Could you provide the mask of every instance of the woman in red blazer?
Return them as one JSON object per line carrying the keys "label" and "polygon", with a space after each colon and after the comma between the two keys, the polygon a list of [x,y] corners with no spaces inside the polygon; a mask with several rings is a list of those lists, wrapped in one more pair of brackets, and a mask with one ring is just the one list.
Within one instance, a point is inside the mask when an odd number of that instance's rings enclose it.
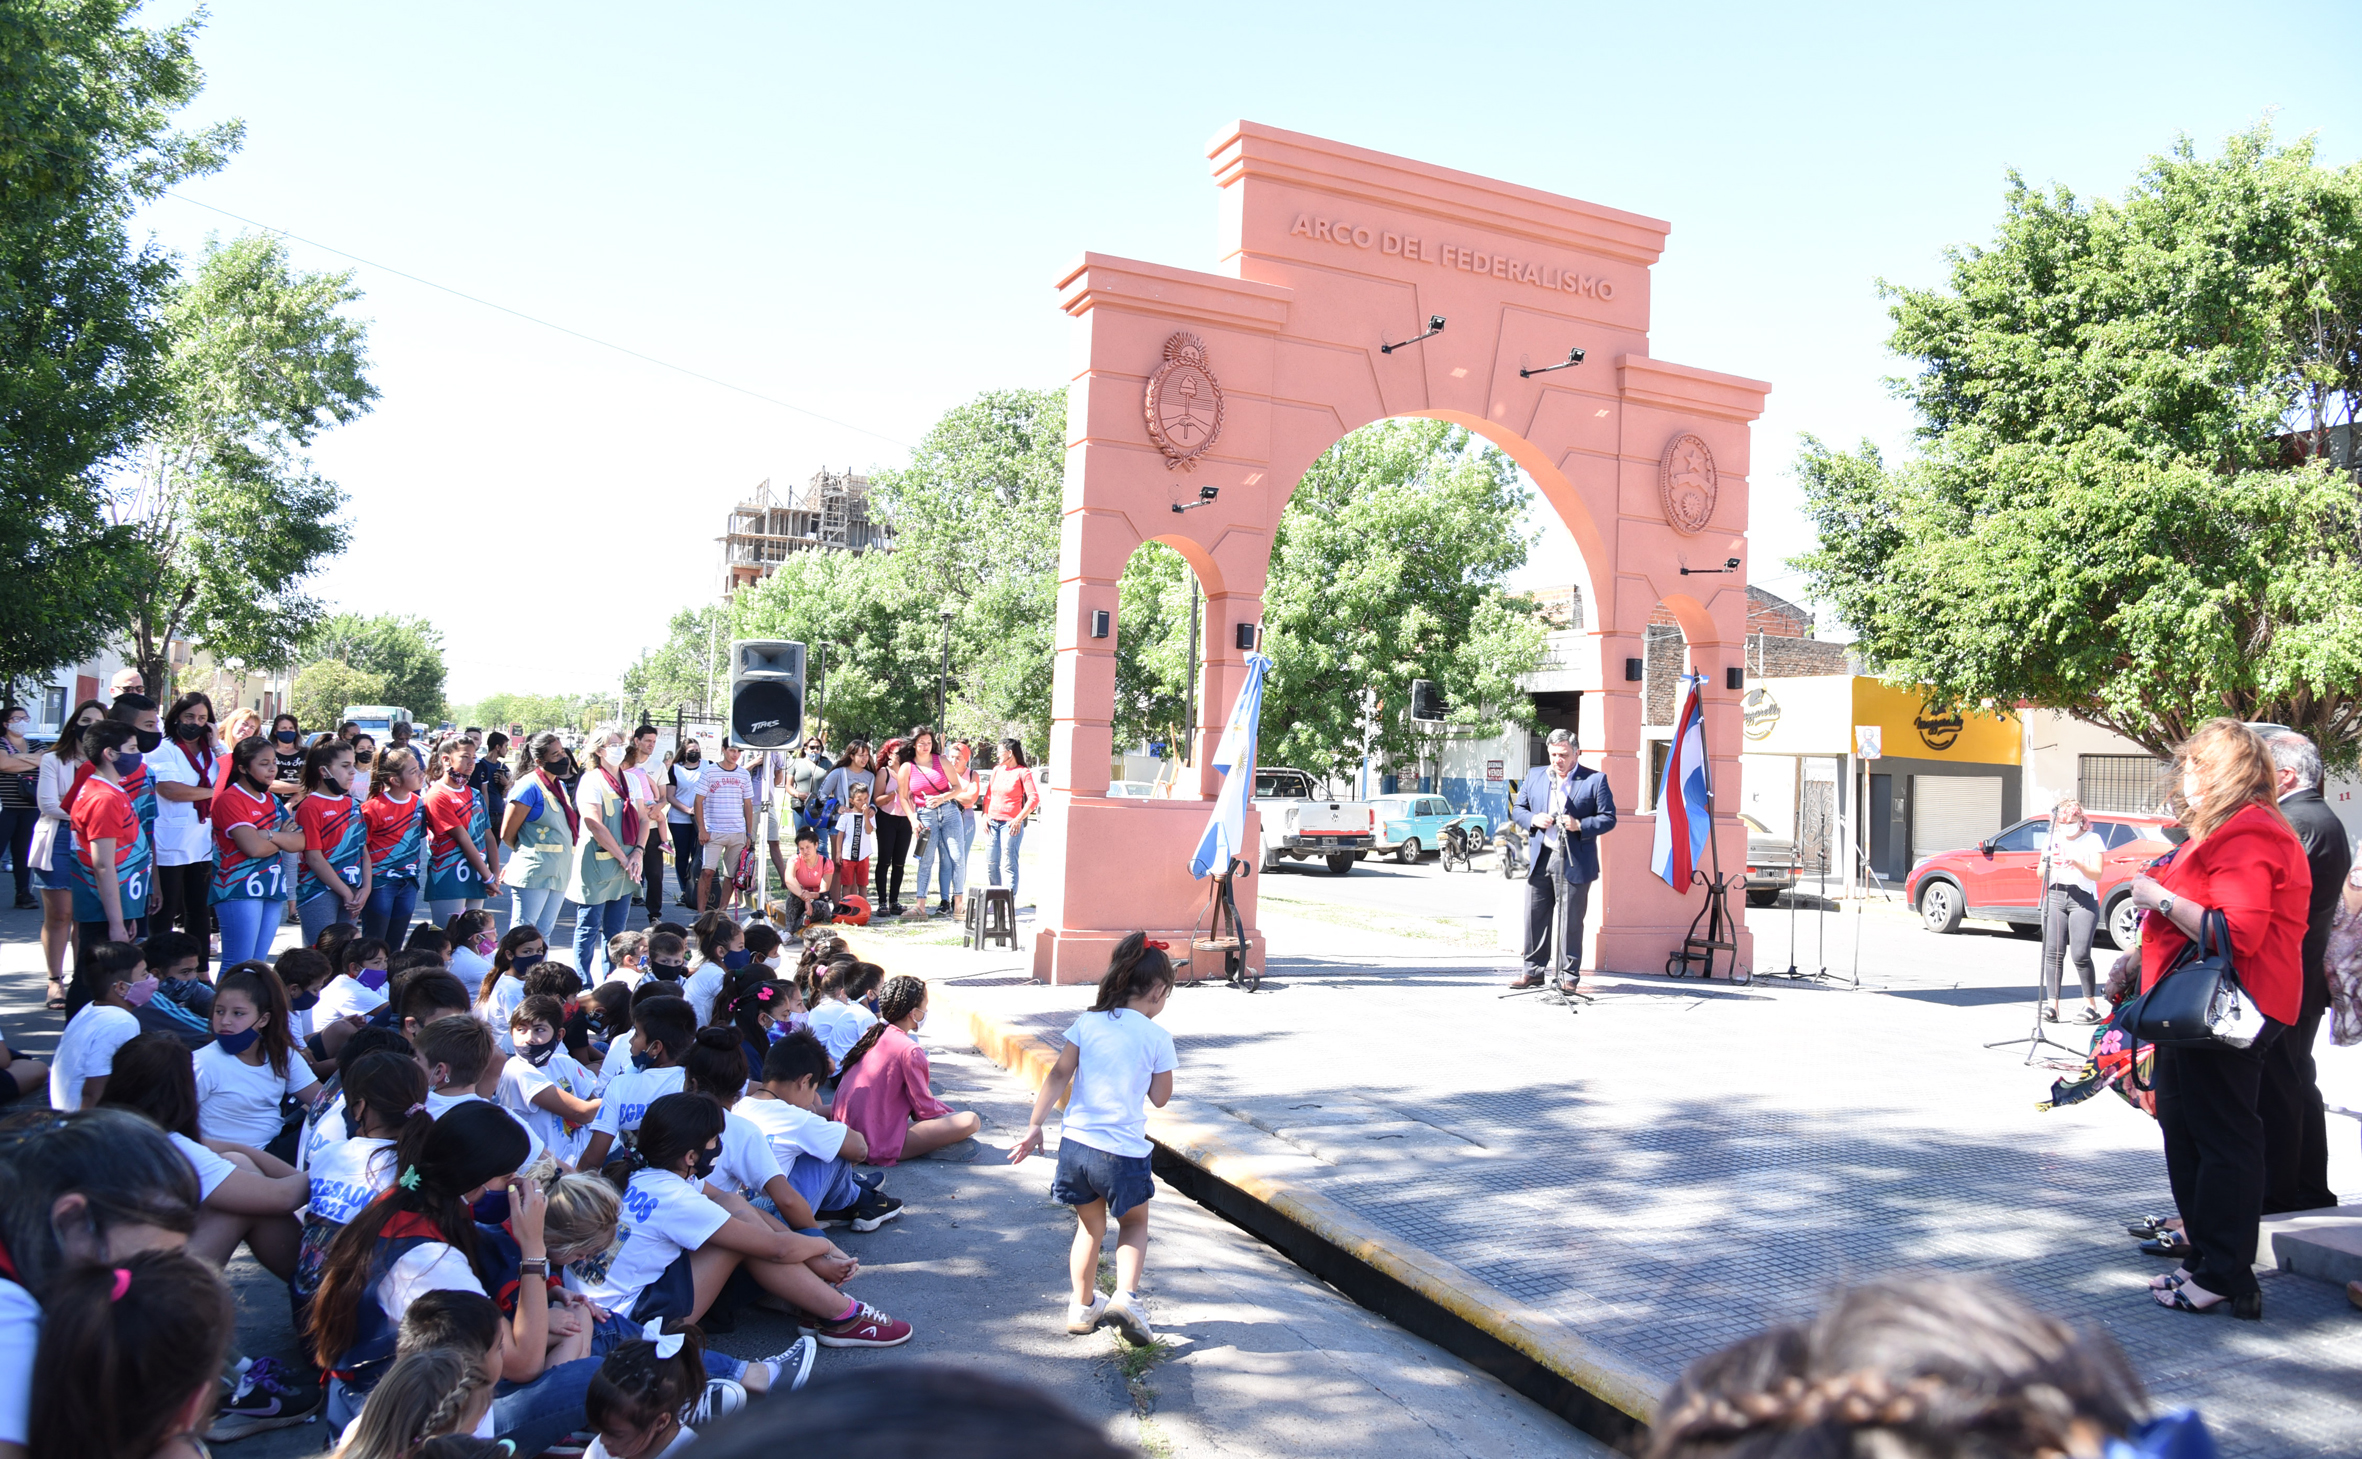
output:
{"label": "woman in red blazer", "polygon": [[2273,760],[2261,736],[2235,720],[2217,719],[2201,727],[2177,750],[2175,810],[2191,837],[2155,875],[2136,877],[2131,895],[2147,912],[2141,931],[2142,990],[2152,989],[2196,937],[2209,911],[2220,910],[2229,924],[2234,965],[2241,984],[2268,1022],[2254,1045],[2244,1050],[2217,1045],[2157,1049],[2154,1072],[2156,1103],[2172,1191],[2194,1251],[2180,1270],[2151,1284],[2159,1304],[2190,1313],[2227,1308],[2235,1318],[2261,1318],[2261,1294],[2252,1270],[2265,1185],[2263,1124],[2258,1109],[2263,1052],[2298,1015],[2302,988],[2301,944],[2306,928],[2310,873],[2303,848],[2279,809]]}

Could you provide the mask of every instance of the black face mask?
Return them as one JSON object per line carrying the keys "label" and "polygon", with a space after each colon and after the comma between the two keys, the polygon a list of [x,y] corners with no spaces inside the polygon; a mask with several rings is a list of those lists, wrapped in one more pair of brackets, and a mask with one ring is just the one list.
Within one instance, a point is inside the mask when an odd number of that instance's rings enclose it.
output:
{"label": "black face mask", "polygon": [[565,779],[572,769],[571,757],[564,759],[542,762],[542,771],[553,779]]}
{"label": "black face mask", "polygon": [[161,745],[163,737],[162,732],[157,730],[140,729],[135,731],[135,739],[142,754],[154,752]]}
{"label": "black face mask", "polygon": [[530,1065],[537,1068],[545,1067],[554,1056],[560,1046],[561,1040],[554,1038],[547,1043],[518,1042],[515,1046],[518,1052],[526,1058]]}
{"label": "black face mask", "polygon": [[712,1175],[718,1159],[718,1150],[709,1148],[699,1150],[692,1159],[689,1172],[694,1180],[703,1181]]}
{"label": "black face mask", "polygon": [[685,765],[694,766],[700,762],[701,755],[694,751],[682,753],[679,762]]}
{"label": "black face mask", "polygon": [[192,742],[200,740],[209,733],[206,725],[183,721],[172,726],[171,734],[177,741]]}
{"label": "black face mask", "polygon": [[651,962],[649,968],[651,975],[657,979],[676,981],[682,978],[686,972],[686,965],[681,963]]}

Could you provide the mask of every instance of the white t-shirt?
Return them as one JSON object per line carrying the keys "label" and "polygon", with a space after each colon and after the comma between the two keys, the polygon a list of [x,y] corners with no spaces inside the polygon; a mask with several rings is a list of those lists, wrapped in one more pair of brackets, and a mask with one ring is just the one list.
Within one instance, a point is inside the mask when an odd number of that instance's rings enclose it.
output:
{"label": "white t-shirt", "polygon": [[422,1294],[439,1290],[464,1291],[486,1296],[481,1280],[459,1249],[442,1242],[422,1241],[398,1258],[377,1285],[376,1294],[380,1309],[398,1324],[400,1315]]}
{"label": "white t-shirt", "polygon": [[824,1044],[833,1065],[841,1065],[844,1056],[878,1018],[863,1004],[825,998],[811,1013],[810,1029]]}
{"label": "white t-shirt", "polygon": [[476,1016],[490,1027],[496,1044],[504,1054],[514,1054],[515,1050],[509,1019],[525,997],[523,981],[513,974],[504,974],[494,984],[489,1002],[476,1003],[474,1010]]}
{"label": "white t-shirt", "polygon": [[[182,866],[212,860],[213,848],[208,823],[198,818],[196,803],[173,800],[156,795],[156,818],[152,831],[155,859],[158,866]],[[155,753],[145,757],[145,764],[157,783],[196,787],[205,783],[180,743],[168,737]]]}
{"label": "white t-shirt", "polygon": [[208,1138],[264,1147],[279,1135],[284,1123],[280,1112],[283,1097],[311,1089],[317,1082],[304,1058],[290,1054],[286,1075],[275,1074],[267,1058],[257,1067],[227,1052],[217,1043],[198,1048],[193,1057],[201,1134]]}
{"label": "white t-shirt", "polygon": [[615,1136],[638,1128],[649,1107],[657,1098],[682,1091],[686,1071],[678,1065],[663,1068],[634,1069],[629,1066],[627,1053],[625,1069],[610,1079],[591,1129]]}
{"label": "white t-shirt", "polygon": [[324,1027],[338,1019],[355,1014],[369,1014],[386,1004],[387,998],[383,990],[373,990],[360,983],[348,974],[339,974],[326,985],[312,1011],[315,1028]]}
{"label": "white t-shirt", "polygon": [[56,1047],[50,1070],[50,1103],[55,1110],[77,1110],[81,1108],[85,1081],[111,1075],[114,1052],[141,1031],[138,1019],[130,1010],[93,1002],[80,1009],[65,1027]]}
{"label": "white t-shirt", "polygon": [[176,1132],[168,1132],[168,1138],[189,1162],[197,1176],[202,1200],[209,1197],[237,1168],[230,1160],[197,1141]]}
{"label": "white t-shirt", "polygon": [[761,1194],[769,1181],[783,1174],[782,1163],[776,1155],[765,1130],[733,1109],[728,1111],[712,1178],[718,1187],[751,1196]]}
{"label": "white t-shirt", "polygon": [[869,817],[866,811],[857,813],[848,811],[837,818],[835,830],[840,839],[835,855],[843,860],[864,860],[870,855],[871,841],[867,825]]}
{"label": "white t-shirt", "polygon": [[560,1159],[573,1164],[588,1138],[588,1127],[570,1130],[563,1116],[532,1102],[542,1091],[558,1087],[579,1098],[591,1098],[597,1082],[562,1050],[555,1052],[546,1066],[537,1068],[521,1055],[510,1055],[503,1068],[498,1087],[498,1103],[514,1115]]}
{"label": "white t-shirt", "polygon": [[395,1177],[394,1140],[362,1137],[337,1142],[321,1151],[310,1163],[309,1215],[340,1225],[346,1224],[381,1193],[390,1188]]}
{"label": "white t-shirt", "polygon": [[[662,1451],[643,1455],[641,1459],[674,1459],[690,1447],[698,1437],[694,1430],[683,1424],[677,1429],[675,1439],[669,1442]],[[583,1459],[614,1459],[606,1448],[602,1438],[594,1438],[592,1443],[584,1452]]]}
{"label": "white t-shirt", "polygon": [[475,952],[472,948],[460,944],[452,949],[449,968],[453,975],[459,978],[464,986],[472,990],[481,986],[484,976],[491,971],[492,965],[491,959]]}
{"label": "white t-shirt", "polygon": [[743,834],[749,830],[745,814],[748,801],[758,799],[751,777],[745,769],[724,769],[717,765],[706,769],[699,785],[704,805],[704,823],[706,831],[715,835]]}
{"label": "white t-shirt", "polygon": [[311,1161],[330,1146],[344,1141],[351,1135],[346,1123],[344,1095],[339,1091],[316,1103],[299,1141],[296,1165],[298,1169],[308,1171]]}
{"label": "white t-shirt", "polygon": [[713,1005],[724,985],[728,971],[718,963],[708,961],[702,963],[683,981],[683,995],[691,1002],[698,1026],[702,1028],[711,1021]]}
{"label": "white t-shirt", "polygon": [[0,1441],[23,1446],[29,1445],[29,1418],[33,1368],[42,1325],[42,1311],[29,1292],[16,1282],[0,1278]]}
{"label": "white t-shirt", "polygon": [[702,782],[703,767],[684,765],[676,762],[670,771],[671,784],[668,797],[667,816],[669,821],[686,824],[693,821],[694,801]]}
{"label": "white t-shirt", "polygon": [[1129,1008],[1106,1012],[1084,1012],[1065,1033],[1068,1042],[1078,1048],[1080,1059],[1062,1125],[1061,1140],[1072,1139],[1093,1148],[1128,1157],[1146,1157],[1151,1153],[1146,1134],[1146,1100],[1152,1076],[1176,1068],[1175,1044],[1170,1034],[1149,1017]]}
{"label": "white t-shirt", "polygon": [[627,1318],[645,1288],[658,1279],[682,1252],[699,1249],[731,1217],[685,1178],[670,1172],[642,1170],[634,1174],[622,1198],[616,1243],[599,1256],[571,1264],[584,1296],[608,1312]]}
{"label": "white t-shirt", "polygon": [[806,1110],[781,1098],[749,1096],[732,1109],[733,1122],[742,1118],[764,1133],[781,1168],[791,1167],[798,1156],[809,1155],[825,1162],[839,1157],[849,1127],[816,1112]]}
{"label": "white t-shirt", "polygon": [[2081,872],[2067,859],[2071,856],[2090,862],[2099,862],[2106,849],[2104,838],[2087,827],[2083,834],[2070,838],[2059,836],[2055,829],[2051,832],[2049,878],[2049,885],[2078,888],[2088,892],[2097,892],[2097,880]]}
{"label": "white t-shirt", "polygon": [[[438,1119],[452,1108],[471,1101],[488,1103],[471,1089],[461,1093],[449,1094],[430,1092],[426,1098],[427,1110],[431,1117]],[[528,1155],[516,1170],[521,1174],[541,1159],[546,1145],[532,1127],[504,1107],[503,1112],[508,1114],[527,1135],[529,1143]],[[503,1108],[495,1103],[494,1108]]]}

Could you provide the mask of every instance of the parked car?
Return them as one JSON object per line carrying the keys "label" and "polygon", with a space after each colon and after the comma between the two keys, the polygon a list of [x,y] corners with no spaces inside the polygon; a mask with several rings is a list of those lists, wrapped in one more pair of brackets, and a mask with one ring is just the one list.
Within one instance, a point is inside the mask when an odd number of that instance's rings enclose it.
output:
{"label": "parked car", "polygon": [[1312,776],[1300,770],[1273,767],[1256,769],[1253,800],[1261,822],[1261,870],[1270,871],[1282,860],[1322,859],[1332,874],[1345,874],[1369,851],[1374,838],[1377,814],[1369,803],[1318,797]]}
{"label": "parked car", "polygon": [[1780,892],[1793,889],[1799,879],[1792,838],[1772,834],[1766,826],[1749,814],[1742,812],[1737,817],[1747,831],[1747,861],[1745,891],[1748,906],[1767,907],[1774,905]]}
{"label": "parked car", "polygon": [[1107,793],[1110,797],[1125,798],[1152,798],[1155,784],[1149,781],[1123,780],[1110,781]]}
{"label": "parked car", "polygon": [[[2005,922],[2022,936],[2040,936],[2040,858],[2051,825],[2048,815],[2024,819],[1971,848],[1937,853],[1914,866],[1905,882],[1906,895],[1930,930],[1951,934],[1966,917]],[[2130,882],[2149,861],[2168,852],[2182,838],[2179,826],[2167,817],[2122,813],[2090,813],[2088,822],[2106,843],[2098,895],[2101,931],[2120,949],[2131,949],[2138,942],[2138,913],[2130,898]]]}
{"label": "parked car", "polygon": [[1415,864],[1422,854],[1441,849],[1445,826],[1457,824],[1463,828],[1471,852],[1484,850],[1490,839],[1488,819],[1481,814],[1454,812],[1443,796],[1401,794],[1375,798],[1369,804],[1375,809],[1377,830],[1373,850],[1380,854],[1392,853],[1401,864]]}

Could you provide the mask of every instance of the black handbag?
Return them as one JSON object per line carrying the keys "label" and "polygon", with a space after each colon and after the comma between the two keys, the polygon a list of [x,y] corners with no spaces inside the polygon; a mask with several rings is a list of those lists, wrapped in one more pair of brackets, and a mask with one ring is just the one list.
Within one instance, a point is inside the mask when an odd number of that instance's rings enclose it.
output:
{"label": "black handbag", "polygon": [[2242,1050],[2254,1046],[2267,1022],[2238,981],[2227,919],[2218,908],[2205,913],[2198,940],[2186,946],[2174,964],[2150,990],[2138,997],[2124,1022],[2139,1040],[2163,1047],[2219,1046]]}

